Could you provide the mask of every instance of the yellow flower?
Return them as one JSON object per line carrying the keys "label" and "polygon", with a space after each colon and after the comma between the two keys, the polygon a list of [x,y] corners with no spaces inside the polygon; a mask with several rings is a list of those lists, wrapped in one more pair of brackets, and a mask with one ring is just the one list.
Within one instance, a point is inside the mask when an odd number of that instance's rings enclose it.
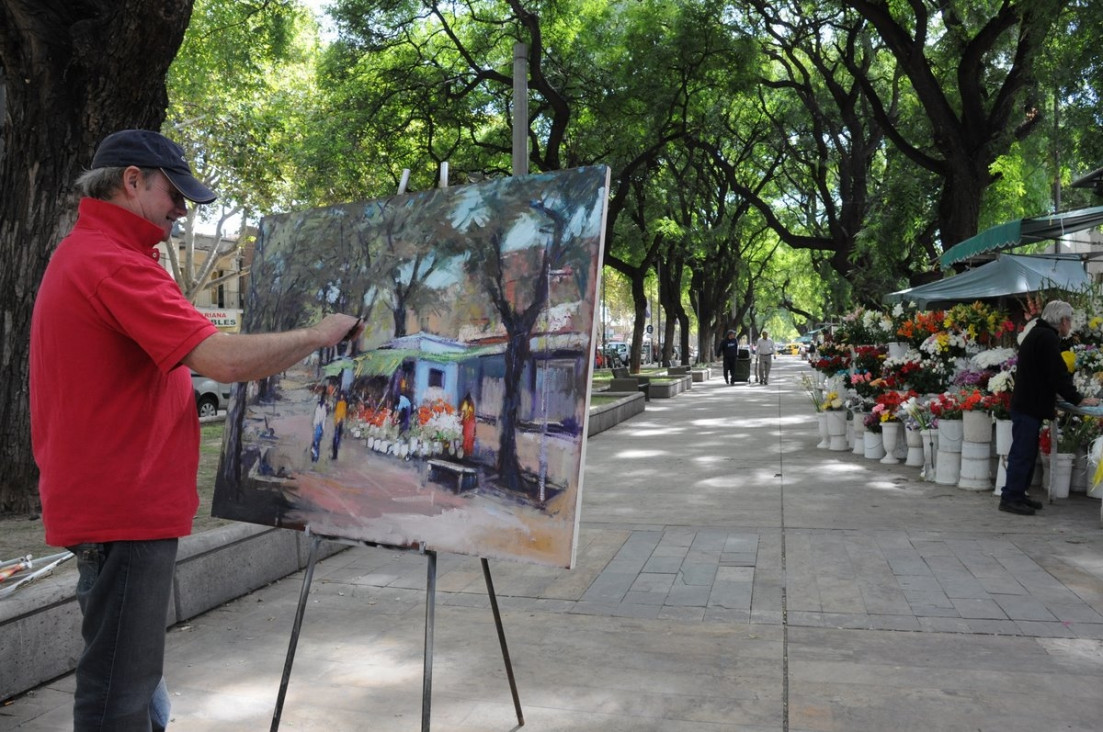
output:
{"label": "yellow flower", "polygon": [[1063,351],[1061,355],[1070,374],[1075,372],[1075,360],[1076,362],[1075,354],[1071,351]]}
{"label": "yellow flower", "polygon": [[1098,329],[1103,323],[1103,317],[1099,316],[1095,316],[1089,320],[1089,327],[1093,329]]}

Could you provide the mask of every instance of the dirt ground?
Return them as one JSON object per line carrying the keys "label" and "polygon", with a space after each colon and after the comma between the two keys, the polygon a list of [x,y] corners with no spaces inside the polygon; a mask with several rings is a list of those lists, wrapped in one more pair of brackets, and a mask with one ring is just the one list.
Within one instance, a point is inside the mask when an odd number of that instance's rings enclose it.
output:
{"label": "dirt ground", "polygon": [[[200,503],[193,525],[193,533],[199,533],[231,522],[224,519],[217,519],[210,516],[215,474],[221,449],[224,422],[213,422],[203,425],[201,432],[200,461],[197,483]],[[16,515],[0,517],[0,561],[30,554],[35,557],[42,557],[60,552],[62,548],[51,547],[45,544],[42,522],[39,516]],[[71,563],[62,567],[70,567]]]}

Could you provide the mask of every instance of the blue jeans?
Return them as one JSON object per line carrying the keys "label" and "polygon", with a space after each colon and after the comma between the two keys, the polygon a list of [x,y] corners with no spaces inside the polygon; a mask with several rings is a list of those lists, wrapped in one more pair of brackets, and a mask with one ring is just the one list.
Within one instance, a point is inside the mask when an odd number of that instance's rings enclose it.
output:
{"label": "blue jeans", "polygon": [[74,732],[160,732],[165,729],[169,716],[169,699],[162,675],[167,614],[178,541],[166,540],[80,544],[69,548],[77,556],[79,574],[76,595],[83,615],[82,632],[85,646],[76,668],[76,688],[74,700]]}
{"label": "blue jeans", "polygon": [[1006,480],[1001,490],[1001,500],[1011,502],[1022,501],[1026,496],[1027,490],[1033,478],[1039,451],[1039,437],[1042,424],[1042,420],[1011,410],[1012,432],[1012,443],[1007,457]]}

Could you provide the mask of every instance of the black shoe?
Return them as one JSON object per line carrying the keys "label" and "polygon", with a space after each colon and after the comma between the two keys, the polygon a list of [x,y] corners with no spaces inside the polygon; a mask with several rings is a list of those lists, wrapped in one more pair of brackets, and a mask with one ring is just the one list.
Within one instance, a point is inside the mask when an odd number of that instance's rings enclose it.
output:
{"label": "black shoe", "polygon": [[1042,501],[1035,500],[1027,496],[1023,498],[1022,502],[1029,506],[1036,511],[1041,510],[1045,507]]}
{"label": "black shoe", "polygon": [[999,510],[1019,515],[1035,515],[1035,509],[1023,500],[1015,501],[1009,501],[1001,500],[999,504]]}

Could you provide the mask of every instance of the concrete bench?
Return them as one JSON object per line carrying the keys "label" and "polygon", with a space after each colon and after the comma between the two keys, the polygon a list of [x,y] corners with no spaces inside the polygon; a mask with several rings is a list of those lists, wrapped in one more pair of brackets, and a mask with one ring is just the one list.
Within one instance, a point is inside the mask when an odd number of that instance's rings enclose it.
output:
{"label": "concrete bench", "polygon": [[609,391],[618,392],[624,392],[639,391],[644,393],[645,400],[650,400],[650,377],[630,374],[627,368],[612,368],[614,378],[611,380]]}
{"label": "concrete bench", "polygon": [[673,366],[667,367],[667,373],[672,376],[677,375],[686,375],[690,373],[690,366],[679,365],[677,366]]}
{"label": "concrete bench", "polygon": [[458,494],[466,490],[474,490],[477,486],[477,473],[474,468],[448,461],[431,458],[428,462],[429,468],[429,479],[433,479],[434,473],[446,473],[450,479],[455,479],[455,487],[454,492]]}

